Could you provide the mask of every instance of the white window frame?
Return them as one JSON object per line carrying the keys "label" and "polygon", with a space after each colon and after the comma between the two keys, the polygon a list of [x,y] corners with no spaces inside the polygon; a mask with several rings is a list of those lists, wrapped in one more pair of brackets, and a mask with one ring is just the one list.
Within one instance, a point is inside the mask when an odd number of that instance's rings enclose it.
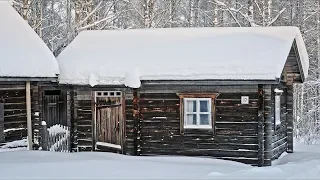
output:
{"label": "white window frame", "polygon": [[281,96],[280,94],[276,94],[275,97],[275,124],[276,126],[281,124]]}
{"label": "white window frame", "polygon": [[[184,100],[184,128],[187,129],[212,129],[212,98],[186,98],[182,99]],[[197,109],[196,112],[187,112],[187,101],[196,101],[197,105]],[[197,116],[197,125],[188,125],[187,122],[187,115],[190,114],[196,114]],[[200,125],[200,114],[205,114],[209,115],[209,125]],[[208,112],[200,112],[200,101],[208,101]]]}

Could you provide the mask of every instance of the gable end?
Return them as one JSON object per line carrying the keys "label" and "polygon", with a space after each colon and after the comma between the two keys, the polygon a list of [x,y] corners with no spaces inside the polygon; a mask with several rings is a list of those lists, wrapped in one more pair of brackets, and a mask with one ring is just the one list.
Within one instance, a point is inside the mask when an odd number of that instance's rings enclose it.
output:
{"label": "gable end", "polygon": [[285,64],[282,74],[282,80],[283,82],[292,83],[301,83],[305,81],[304,72],[302,66],[300,57],[295,39],[294,41],[290,51]]}

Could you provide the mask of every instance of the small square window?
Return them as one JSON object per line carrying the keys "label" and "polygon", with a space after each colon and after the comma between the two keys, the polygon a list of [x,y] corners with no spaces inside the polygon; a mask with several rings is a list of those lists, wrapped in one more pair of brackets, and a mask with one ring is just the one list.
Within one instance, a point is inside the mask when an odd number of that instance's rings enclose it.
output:
{"label": "small square window", "polygon": [[114,96],[115,94],[115,92],[110,92],[110,96]]}
{"label": "small square window", "polygon": [[108,93],[109,92],[104,92],[103,95],[105,96],[109,96]]}
{"label": "small square window", "polygon": [[184,124],[184,128],[190,128],[192,129],[203,128],[207,129],[212,127],[211,122],[212,124],[211,104],[211,98],[184,98]]}
{"label": "small square window", "polygon": [[277,125],[281,124],[281,102],[280,97],[281,97],[280,95],[276,95],[275,98],[275,125]]}
{"label": "small square window", "polygon": [[121,92],[116,92],[117,96],[121,96]]}
{"label": "small square window", "polygon": [[101,96],[103,94],[101,92],[97,92],[97,96]]}

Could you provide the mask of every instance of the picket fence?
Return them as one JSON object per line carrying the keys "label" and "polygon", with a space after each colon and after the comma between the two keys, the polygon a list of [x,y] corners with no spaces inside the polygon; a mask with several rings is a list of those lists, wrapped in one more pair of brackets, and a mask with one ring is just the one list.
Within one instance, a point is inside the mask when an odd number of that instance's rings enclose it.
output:
{"label": "picket fence", "polygon": [[42,125],[41,149],[45,151],[65,152],[70,152],[70,129],[69,127],[58,124],[52,126],[48,128],[47,129],[47,125],[45,121],[42,121],[41,125]]}

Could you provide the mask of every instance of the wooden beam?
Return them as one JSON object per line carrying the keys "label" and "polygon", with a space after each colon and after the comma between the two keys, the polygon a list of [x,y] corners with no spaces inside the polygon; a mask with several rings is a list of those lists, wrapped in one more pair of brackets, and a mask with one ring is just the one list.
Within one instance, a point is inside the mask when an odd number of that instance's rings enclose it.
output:
{"label": "wooden beam", "polygon": [[261,167],[264,165],[264,96],[263,85],[260,85],[259,83],[258,90],[258,146],[258,166]]}
{"label": "wooden beam", "polygon": [[24,82],[28,81],[41,82],[45,82],[43,81],[50,82],[58,82],[58,78],[53,78],[55,77],[50,78],[46,78],[36,77],[32,78],[26,77],[0,77],[0,81],[5,82],[5,81],[12,82]]}
{"label": "wooden beam", "polygon": [[287,97],[291,97],[292,98],[287,98],[287,153],[292,153],[293,151],[293,103],[292,99],[293,95],[293,86],[291,85],[287,87]]}
{"label": "wooden beam", "polygon": [[264,166],[271,166],[272,150],[272,143],[273,127],[272,116],[273,118],[272,108],[274,97],[273,99],[273,94],[271,85],[264,85],[264,127],[264,133],[265,131],[264,138],[265,142],[264,143]]}
{"label": "wooden beam", "polygon": [[31,112],[31,94],[30,81],[26,81],[26,103],[27,119],[27,123],[28,145],[28,150],[32,150],[33,149],[32,144],[33,146],[32,141],[32,129]]}
{"label": "wooden beam", "polygon": [[4,103],[0,102],[0,144],[2,141],[3,143],[5,139],[4,136]]}
{"label": "wooden beam", "polygon": [[276,78],[272,80],[148,80],[143,80],[141,83],[144,85],[216,85],[214,86],[221,85],[247,85],[266,84],[278,84],[280,80],[281,79]]}
{"label": "wooden beam", "polygon": [[138,89],[134,88],[133,91],[133,108],[134,126],[134,155],[140,155],[140,135],[141,137],[140,128],[140,109],[139,104],[140,98],[139,94]]}

